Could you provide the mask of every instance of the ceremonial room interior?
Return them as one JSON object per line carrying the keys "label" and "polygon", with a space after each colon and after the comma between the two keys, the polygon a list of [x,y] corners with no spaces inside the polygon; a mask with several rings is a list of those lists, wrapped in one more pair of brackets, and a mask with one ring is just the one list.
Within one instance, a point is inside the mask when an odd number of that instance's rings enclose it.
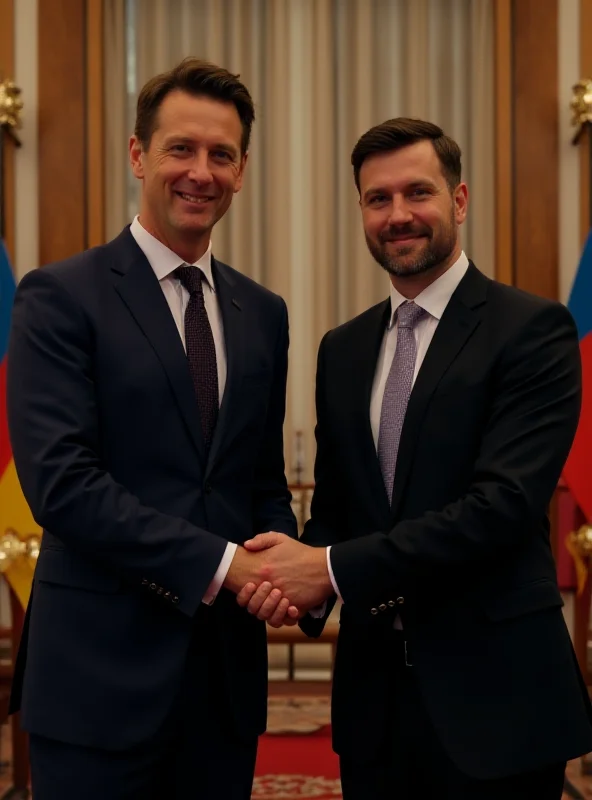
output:
{"label": "ceremonial room interior", "polygon": [[[16,285],[28,272],[112,240],[138,214],[139,184],[129,167],[128,142],[133,130],[138,92],[148,79],[192,55],[239,73],[254,98],[255,119],[243,187],[213,234],[213,255],[285,299],[289,314],[290,335],[284,440],[285,469],[300,534],[308,518],[314,486],[316,352],[325,333],[388,297],[388,277],[372,263],[364,238],[349,157],[354,143],[368,127],[394,117],[422,118],[438,124],[460,144],[471,209],[461,230],[463,249],[486,277],[568,305],[578,268],[592,273],[592,249],[585,266],[583,255],[592,221],[592,0],[0,0],[0,233]],[[297,626],[267,627],[269,666],[268,727],[260,740],[252,799],[341,800],[338,758],[331,749],[331,685],[341,606],[338,600],[319,639],[309,639]],[[11,454],[4,398],[2,280],[0,276],[0,797],[11,800],[30,797],[28,740],[7,705],[42,533],[21,495]],[[592,499],[582,502],[561,477],[550,504],[551,542],[566,622],[585,683],[592,688],[592,576],[588,575],[592,546]],[[569,760],[562,800],[592,798],[592,756]],[[591,415],[592,397],[583,393]]]}

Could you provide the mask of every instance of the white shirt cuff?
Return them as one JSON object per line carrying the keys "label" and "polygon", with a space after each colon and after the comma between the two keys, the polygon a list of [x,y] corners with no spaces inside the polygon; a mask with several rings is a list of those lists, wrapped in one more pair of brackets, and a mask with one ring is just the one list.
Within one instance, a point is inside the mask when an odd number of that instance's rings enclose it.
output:
{"label": "white shirt cuff", "polygon": [[326,548],[327,558],[327,565],[330,579],[335,592],[341,601],[342,599],[339,589],[336,582],[331,563],[330,554],[331,547],[330,546]]}
{"label": "white shirt cuff", "polygon": [[[321,618],[325,615],[327,606],[327,600],[321,604],[309,610],[309,614],[312,618],[317,619]],[[335,579],[332,569],[329,552],[331,548],[327,547],[326,549],[328,570],[331,582],[337,596],[341,599],[341,598]]]}
{"label": "white shirt cuff", "polygon": [[319,619],[323,617],[326,613],[327,601],[324,601],[323,603],[313,608],[309,609],[308,613],[311,617],[315,619]]}
{"label": "white shirt cuff", "polygon": [[219,566],[202,600],[202,602],[208,605],[212,605],[216,598],[223,584],[237,549],[237,544],[230,541],[227,545]]}

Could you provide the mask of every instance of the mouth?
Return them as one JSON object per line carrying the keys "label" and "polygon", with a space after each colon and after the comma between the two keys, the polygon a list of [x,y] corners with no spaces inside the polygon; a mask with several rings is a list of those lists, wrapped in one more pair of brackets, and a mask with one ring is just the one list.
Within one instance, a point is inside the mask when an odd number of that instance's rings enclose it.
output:
{"label": "mouth", "polygon": [[212,196],[208,195],[195,195],[179,191],[175,191],[175,194],[186,202],[190,203],[194,205],[203,205],[208,203],[216,199]]}
{"label": "mouth", "polygon": [[420,235],[410,235],[391,237],[385,238],[382,240],[384,244],[391,243],[401,245],[408,245],[414,242],[424,238],[424,235],[418,234]]}

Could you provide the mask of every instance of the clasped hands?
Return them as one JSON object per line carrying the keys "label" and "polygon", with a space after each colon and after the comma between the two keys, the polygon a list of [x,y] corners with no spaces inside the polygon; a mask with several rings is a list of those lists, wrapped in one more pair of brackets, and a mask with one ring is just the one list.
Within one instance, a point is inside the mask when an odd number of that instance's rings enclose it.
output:
{"label": "clasped hands", "polygon": [[334,591],[329,575],[325,548],[316,548],[306,545],[281,533],[271,532],[260,534],[237,549],[226,578],[224,585],[236,593],[238,604],[274,627],[279,627],[284,624],[293,625],[309,610],[325,601]]}

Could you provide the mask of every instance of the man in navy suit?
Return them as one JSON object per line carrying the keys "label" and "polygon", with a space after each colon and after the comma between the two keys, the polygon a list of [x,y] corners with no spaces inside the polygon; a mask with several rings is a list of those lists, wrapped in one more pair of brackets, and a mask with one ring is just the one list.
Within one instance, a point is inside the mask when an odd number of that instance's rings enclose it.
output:
{"label": "man in navy suit", "polygon": [[[199,797],[205,800],[247,800],[250,796],[258,736],[265,729],[267,676],[265,625],[236,604],[235,593],[255,574],[260,582],[261,554],[249,554],[240,544],[260,531],[297,535],[285,478],[282,440],[288,348],[287,310],[283,300],[211,256],[210,233],[241,187],[254,115],[250,94],[234,74],[196,59],[187,59],[176,68],[149,81],[140,93],[129,157],[134,174],[142,183],[140,215],[112,242],[28,274],[20,284],[15,303],[9,355],[8,396],[10,434],[19,477],[28,502],[44,533],[16,672],[12,708],[21,709],[23,726],[30,734],[33,791],[36,800],[139,800]],[[271,621],[277,625],[290,610],[282,597]]]}
{"label": "man in navy suit", "polygon": [[[312,637],[319,634],[337,594],[343,599],[334,675],[332,715],[334,749],[339,753],[344,800],[447,798],[458,800],[560,800],[566,761],[592,749],[591,709],[562,614],[546,512],[577,427],[581,392],[578,336],[566,307],[487,279],[461,250],[460,227],[467,215],[468,190],[461,178],[461,154],[458,145],[433,123],[402,118],[387,121],[364,133],[351,153],[368,249],[390,277],[390,298],[328,333],[320,345],[317,375],[317,452],[311,518],[299,543],[278,534],[263,534],[247,547],[269,547],[266,575],[303,612],[331,595],[324,616],[316,620],[307,615],[300,624]],[[262,618],[275,612],[268,585],[249,585],[238,600]],[[333,589],[323,575],[322,564],[329,560]]]}

